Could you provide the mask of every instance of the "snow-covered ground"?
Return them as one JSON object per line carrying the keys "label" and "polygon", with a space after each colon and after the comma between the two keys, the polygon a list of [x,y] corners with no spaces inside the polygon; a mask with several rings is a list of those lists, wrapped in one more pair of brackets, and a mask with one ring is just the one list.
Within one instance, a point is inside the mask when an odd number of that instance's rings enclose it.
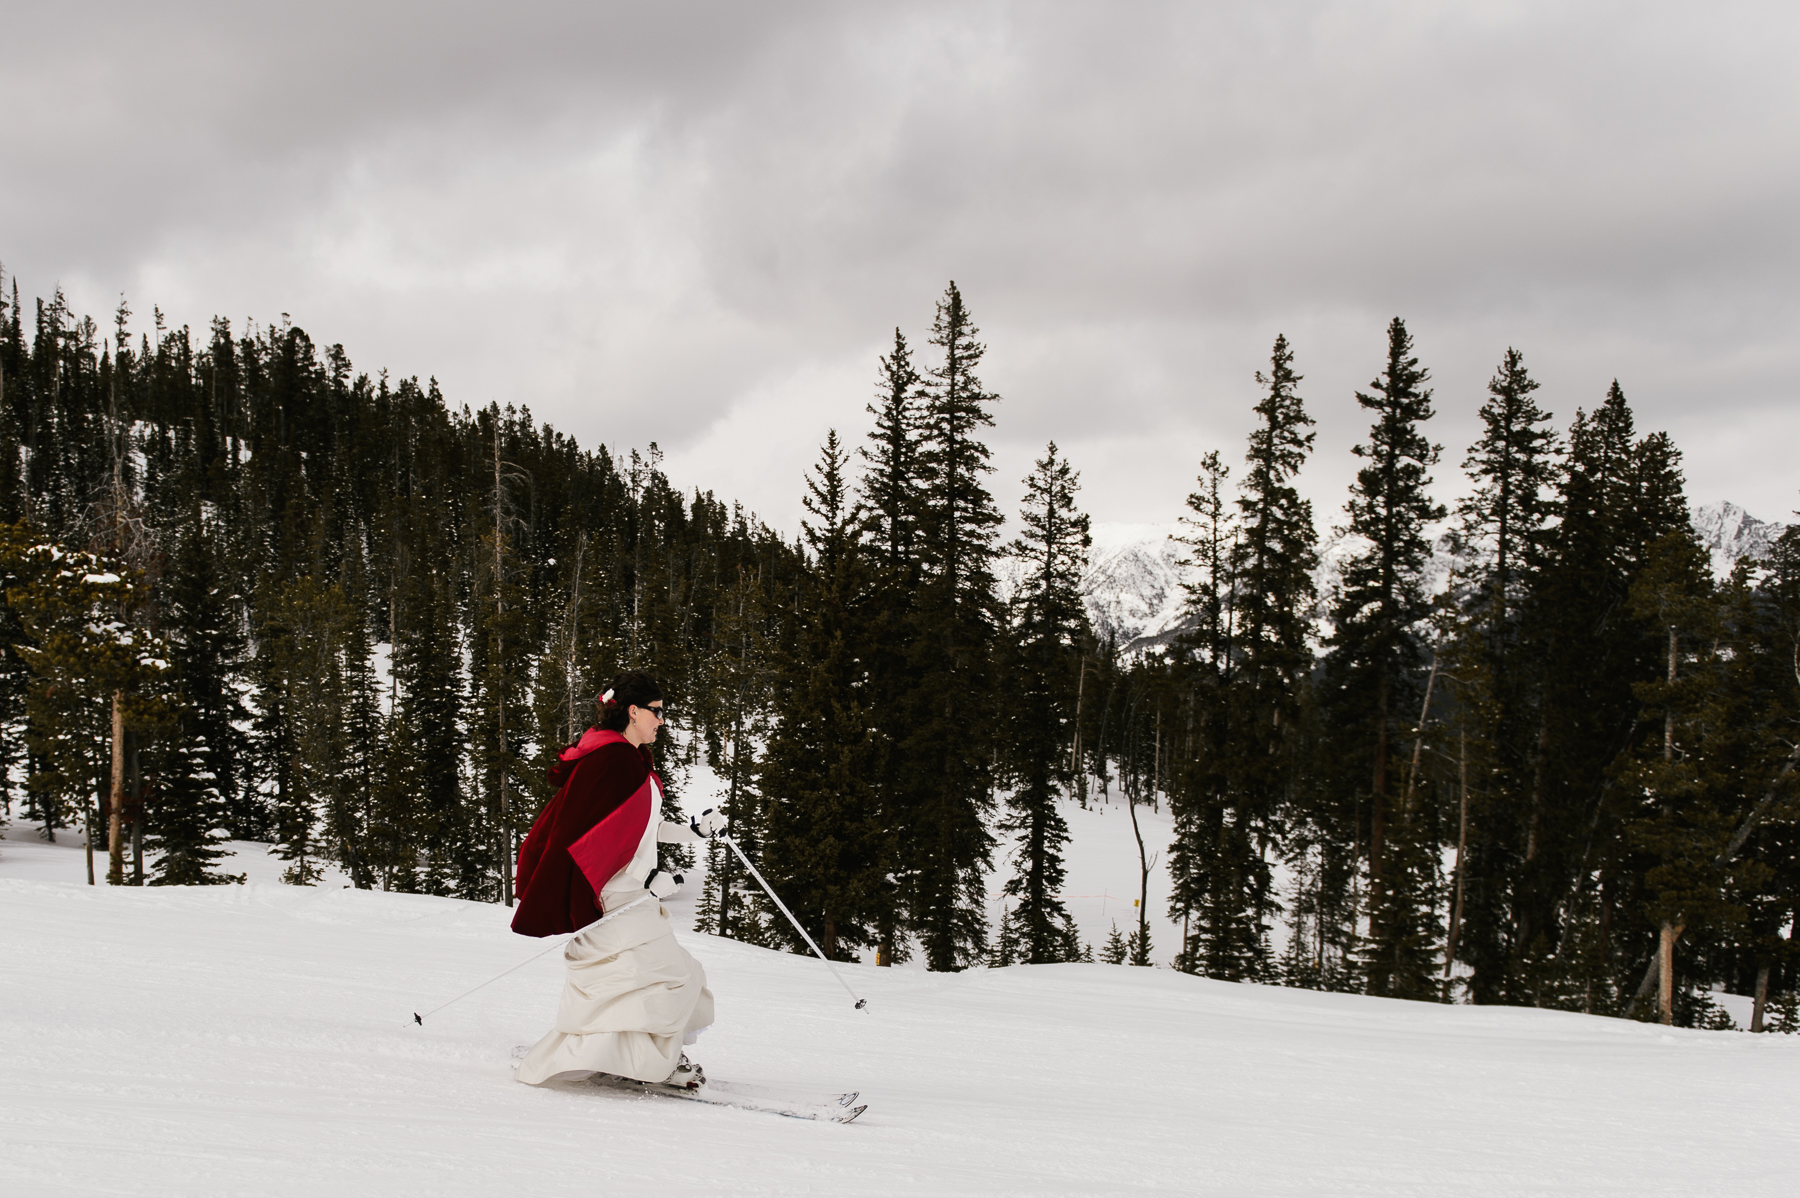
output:
{"label": "snow-covered ground", "polygon": [[[1099,952],[1115,924],[1123,937],[1136,927],[1140,880],[1138,846],[1132,830],[1131,815],[1115,779],[1109,804],[1096,793],[1085,810],[1074,802],[1064,802],[1060,809],[1070,828],[1071,839],[1065,862],[1067,875],[1061,896],[1083,942]],[[1168,964],[1180,949],[1180,926],[1166,918],[1170,888],[1166,867],[1167,847],[1174,831],[1166,802],[1158,810],[1140,803],[1136,813],[1146,852],[1151,858],[1148,911],[1153,960]],[[1003,907],[1011,902],[1000,891],[1012,873],[1015,845],[1003,838],[995,847],[995,871],[990,880],[989,925],[998,929]]]}
{"label": "snow-covered ground", "polygon": [[[719,1000],[719,1022],[694,1052],[715,1077],[806,1091],[861,1089],[871,1109],[848,1128],[570,1087],[529,1088],[510,1081],[509,1053],[550,1026],[562,972],[554,951],[415,1027],[410,1017],[529,957],[540,945],[510,934],[504,908],[445,899],[273,884],[280,862],[250,849],[231,868],[252,871],[250,885],[187,889],[87,888],[78,842],[48,847],[15,826],[0,863],[0,1194],[391,1194],[908,1195],[1173,1193],[1247,1195],[1791,1194],[1800,1171],[1800,1038],[1680,1031],[1552,1012],[1429,1005],[1213,982],[1159,969],[1085,965],[978,970],[956,975],[845,966],[870,1007],[858,1013],[816,961],[690,934]],[[1136,874],[1125,810],[1117,806],[1078,819],[1070,893],[1120,892]],[[1077,906],[1085,934],[1103,916]],[[670,905],[685,924],[692,900]]]}

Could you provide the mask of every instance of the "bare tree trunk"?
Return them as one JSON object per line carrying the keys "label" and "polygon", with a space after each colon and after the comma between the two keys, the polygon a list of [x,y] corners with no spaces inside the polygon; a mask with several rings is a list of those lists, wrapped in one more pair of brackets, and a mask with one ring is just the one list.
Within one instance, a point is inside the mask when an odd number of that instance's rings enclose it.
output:
{"label": "bare tree trunk", "polygon": [[1138,905],[1139,919],[1139,952],[1144,959],[1143,963],[1148,965],[1147,904],[1147,887],[1149,874],[1154,864],[1154,857],[1146,857],[1144,843],[1135,811],[1135,797],[1131,788],[1127,786],[1127,798],[1131,821],[1140,857],[1140,896]]}
{"label": "bare tree trunk", "polygon": [[577,704],[576,669],[577,627],[579,622],[580,596],[586,536],[585,528],[578,531],[577,553],[574,568],[574,577],[567,620],[568,632],[564,664],[568,711],[568,743],[574,744],[576,740]]}
{"label": "bare tree trunk", "polygon": [[1539,888],[1535,875],[1535,866],[1539,853],[1539,838],[1547,779],[1549,722],[1547,713],[1541,717],[1533,760],[1533,779],[1530,797],[1523,882],[1526,898],[1520,906],[1515,945],[1515,957],[1522,958],[1528,949],[1537,930],[1534,919]]}
{"label": "bare tree trunk", "polygon": [[95,816],[90,803],[84,800],[83,818],[84,822],[84,845],[87,873],[87,883],[91,886],[96,885],[93,839]]}
{"label": "bare tree trunk", "polygon": [[144,886],[143,855],[144,802],[137,737],[128,730],[126,734],[127,748],[127,772],[129,793],[132,797],[131,840],[133,863],[133,885]]}
{"label": "bare tree trunk", "polygon": [[[508,908],[513,905],[514,866],[515,860],[508,788],[507,750],[505,720],[505,681],[504,632],[497,627],[495,652],[496,686],[495,698],[498,759],[496,763],[498,778],[502,860],[501,866],[503,901]],[[500,435],[501,425],[500,413],[496,406],[494,442],[494,485],[495,491],[493,584],[495,591],[497,621],[504,617],[503,562],[503,490]]]}
{"label": "bare tree trunk", "polygon": [[115,691],[112,701],[112,739],[111,780],[107,815],[108,861],[107,880],[110,885],[123,885],[123,811],[125,791],[125,735],[122,694]]}
{"label": "bare tree trunk", "polygon": [[1084,652],[1079,662],[1077,701],[1073,726],[1071,749],[1071,780],[1076,785],[1081,806],[1085,809],[1086,805],[1085,787],[1080,768],[1081,726],[1081,716],[1087,660]]}
{"label": "bare tree trunk", "polygon": [[1672,1026],[1673,982],[1673,957],[1675,945],[1686,925],[1676,925],[1666,920],[1662,923],[1658,961],[1659,977],[1659,1021],[1666,1026]]}
{"label": "bare tree trunk", "polygon": [[1770,971],[1770,964],[1767,960],[1760,962],[1755,985],[1752,1016],[1749,1030],[1754,1034],[1764,1031],[1764,1020]]}
{"label": "bare tree trunk", "polygon": [[1416,779],[1419,769],[1422,751],[1423,732],[1428,716],[1438,668],[1438,659],[1435,649],[1428,677],[1428,682],[1422,705],[1420,718],[1415,731],[1415,742],[1409,766],[1403,800],[1403,812],[1410,812]]}
{"label": "bare tree trunk", "polygon": [[[1665,1026],[1672,1026],[1673,980],[1673,954],[1681,929],[1665,917],[1661,929],[1659,963],[1659,1020]],[[1671,686],[1676,682],[1678,641],[1675,625],[1670,625],[1668,630],[1667,681]],[[1665,709],[1665,732],[1663,754],[1665,763],[1672,763],[1674,716],[1672,706]]]}
{"label": "bare tree trunk", "polygon": [[1460,791],[1459,810],[1459,831],[1454,870],[1455,876],[1454,898],[1447,939],[1444,975],[1446,981],[1450,978],[1459,938],[1464,896],[1464,865],[1468,808],[1468,784],[1466,730],[1461,730],[1460,736],[1459,787]]}
{"label": "bare tree trunk", "polygon": [[1152,797],[1153,801],[1153,809],[1160,813],[1160,791],[1161,769],[1162,764],[1160,727],[1161,721],[1161,712],[1160,707],[1157,712],[1153,753]]}
{"label": "bare tree trunk", "polygon": [[[1667,682],[1672,686],[1676,681],[1678,640],[1676,627],[1671,625],[1668,630],[1667,671]],[[1665,708],[1664,762],[1672,761],[1673,749],[1674,712],[1672,706]]]}
{"label": "bare tree trunk", "polygon": [[1381,895],[1385,833],[1388,737],[1389,684],[1384,671],[1378,686],[1376,739],[1372,781],[1369,862],[1370,883],[1368,901],[1371,920],[1370,935],[1374,934],[1373,917]]}

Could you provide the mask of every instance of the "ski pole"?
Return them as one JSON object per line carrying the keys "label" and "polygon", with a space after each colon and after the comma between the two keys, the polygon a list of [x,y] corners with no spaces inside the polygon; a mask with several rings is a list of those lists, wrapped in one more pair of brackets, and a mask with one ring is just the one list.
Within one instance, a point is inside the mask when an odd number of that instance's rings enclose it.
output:
{"label": "ski pole", "polygon": [[[435,1014],[449,1006],[537,960],[554,949],[566,945],[569,941],[558,941],[551,944],[541,951],[494,977],[443,1003],[422,1015],[416,1012],[412,1015],[416,1024],[422,1026],[424,1017]],[[626,911],[649,901],[650,896],[645,895],[609,913],[588,927],[597,926]]]}
{"label": "ski pole", "polygon": [[866,999],[859,998],[833,964],[823,953],[787,907],[775,893],[754,865],[730,836],[721,834],[719,838],[725,841],[814,952],[854,1000],[856,1009],[866,1009]]}
{"label": "ski pole", "polygon": [[560,941],[551,944],[545,949],[494,977],[443,1003],[422,1015],[416,1012],[412,1015],[416,1024],[422,1026],[425,1015],[434,1015],[438,1012],[498,980],[539,959],[553,949],[560,947],[565,943]]}

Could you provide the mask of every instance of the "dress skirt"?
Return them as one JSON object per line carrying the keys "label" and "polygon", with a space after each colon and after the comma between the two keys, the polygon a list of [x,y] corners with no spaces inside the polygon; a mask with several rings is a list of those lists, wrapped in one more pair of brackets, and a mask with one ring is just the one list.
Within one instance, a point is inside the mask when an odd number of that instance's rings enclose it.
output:
{"label": "dress skirt", "polygon": [[683,1044],[713,1022],[713,1001],[701,964],[676,941],[666,909],[652,899],[585,928],[565,946],[566,977],[555,1027],[530,1049],[514,1073],[517,1080],[537,1086],[561,1075],[600,1072],[648,1082],[660,1082],[669,1076],[681,1057]]}

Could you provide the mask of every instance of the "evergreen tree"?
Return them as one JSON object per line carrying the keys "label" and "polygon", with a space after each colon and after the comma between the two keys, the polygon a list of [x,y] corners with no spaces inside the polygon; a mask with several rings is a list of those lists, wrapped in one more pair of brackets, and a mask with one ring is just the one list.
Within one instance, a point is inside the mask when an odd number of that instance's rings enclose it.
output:
{"label": "evergreen tree", "polygon": [[190,885],[233,880],[214,872],[214,864],[224,856],[217,830],[226,827],[240,779],[245,745],[239,728],[248,715],[235,687],[243,643],[223,590],[204,517],[195,502],[180,535],[170,576],[167,615],[179,707],[178,728],[161,770],[161,787],[148,814],[147,844],[159,854],[153,883]]}
{"label": "evergreen tree", "polygon": [[[891,353],[880,358],[875,401],[867,407],[874,421],[866,444],[858,451],[865,464],[860,489],[867,521],[866,534],[870,590],[867,602],[867,668],[871,693],[886,698],[869,712],[883,763],[875,775],[876,799],[884,826],[894,829],[914,827],[924,803],[921,772],[899,768],[904,760],[900,747],[911,738],[913,709],[904,699],[917,691],[918,679],[909,649],[915,626],[915,603],[923,573],[921,523],[925,504],[923,449],[926,398],[905,336],[896,328]],[[877,963],[886,966],[908,957],[901,887],[891,882],[884,889],[877,915]],[[908,861],[894,860],[890,879],[907,874]]]}
{"label": "evergreen tree", "polygon": [[399,785],[411,801],[413,840],[422,849],[423,865],[418,884],[423,893],[454,894],[459,872],[455,864],[468,840],[461,779],[458,725],[462,708],[462,693],[456,665],[455,606],[437,569],[424,568],[406,580],[400,596],[402,613],[393,664],[399,692],[397,709],[398,742],[405,746]]}
{"label": "evergreen tree", "polygon": [[1115,965],[1125,965],[1129,949],[1125,939],[1119,931],[1115,920],[1099,956],[1100,962]]}
{"label": "evergreen tree", "polygon": [[993,423],[989,408],[995,400],[976,375],[985,348],[954,282],[938,304],[931,343],[943,353],[927,388],[919,467],[924,489],[920,533],[922,575],[913,610],[908,664],[916,684],[904,705],[912,721],[895,753],[917,803],[900,848],[907,875],[909,916],[931,970],[957,970],[980,961],[985,953],[984,872],[990,861],[992,840],[984,821],[991,802],[994,680],[993,667],[998,603],[992,565],[1000,516],[981,478],[992,469],[979,431]]}
{"label": "evergreen tree", "polygon": [[[48,831],[76,817],[83,819],[90,847],[106,822],[107,806],[116,790],[114,770],[124,730],[157,727],[167,721],[169,652],[166,642],[124,618],[143,610],[148,588],[141,574],[99,555],[37,543],[28,524],[6,527],[0,537],[0,566],[15,582],[6,595],[26,638],[17,648],[32,676],[26,696],[27,745],[35,766],[28,783]],[[116,866],[107,879],[115,885],[125,880]]]}
{"label": "evergreen tree", "polygon": [[[803,536],[810,562],[803,574],[794,636],[779,665],[777,723],[761,773],[768,815],[763,870],[829,958],[854,959],[854,950],[874,944],[886,863],[891,853],[888,831],[881,826],[871,783],[875,735],[864,712],[863,605],[868,586],[859,531],[861,516],[850,500],[844,474],[846,454],[833,429],[805,486]],[[796,951],[807,951],[803,941],[778,927],[776,932]]]}
{"label": "evergreen tree", "polygon": [[1006,714],[1002,723],[1011,792],[1001,830],[1015,837],[1014,876],[1005,883],[1004,892],[1015,900],[1002,931],[1004,958],[1032,964],[1077,960],[1081,946],[1059,893],[1064,879],[1063,850],[1070,833],[1056,801],[1072,781],[1073,676],[1081,670],[1081,651],[1090,634],[1079,588],[1091,539],[1088,519],[1074,504],[1080,478],[1052,442],[1025,481],[1026,495],[1021,513],[1021,535],[1007,548],[1022,570],[1011,604]]}
{"label": "evergreen tree", "polygon": [[1366,546],[1344,565],[1342,587],[1332,614],[1334,626],[1328,675],[1337,686],[1333,696],[1345,762],[1360,765],[1366,782],[1357,786],[1368,798],[1369,993],[1388,994],[1392,980],[1399,926],[1384,923],[1376,914],[1396,905],[1413,907],[1421,896],[1383,894],[1389,886],[1385,856],[1396,717],[1411,706],[1412,681],[1423,662],[1417,627],[1428,611],[1424,572],[1431,551],[1426,526],[1446,515],[1444,508],[1429,497],[1430,471],[1440,451],[1418,428],[1433,415],[1428,373],[1412,353],[1412,338],[1398,316],[1388,326],[1387,363],[1368,391],[1355,393],[1359,405],[1375,414],[1368,441],[1353,450],[1363,461],[1347,505],[1348,531]]}
{"label": "evergreen tree", "polygon": [[1666,636],[1653,635],[1629,614],[1632,587],[1657,539],[1688,527],[1679,474],[1664,437],[1637,438],[1629,405],[1616,381],[1595,413],[1578,412],[1569,432],[1567,458],[1556,501],[1561,517],[1547,543],[1545,563],[1525,604],[1523,636],[1537,672],[1535,725],[1524,729],[1529,784],[1512,833],[1518,860],[1511,872],[1511,953],[1502,998],[1515,1003],[1550,1004],[1569,991],[1572,957],[1560,952],[1565,905],[1589,884],[1599,887],[1595,916],[1605,927],[1595,951],[1602,960],[1615,953],[1620,932],[1633,941],[1648,933],[1620,923],[1629,910],[1616,882],[1629,869],[1620,835],[1623,796],[1612,777],[1613,764],[1630,748],[1641,715],[1635,688],[1666,673]]}
{"label": "evergreen tree", "polygon": [[[762,746],[769,741],[775,684],[774,632],[760,564],[740,562],[715,616],[718,651],[714,663],[714,688],[721,705],[713,767],[727,781],[721,809],[731,822],[731,836],[754,859],[760,855],[765,832],[765,808],[759,783]],[[717,934],[759,945],[768,942],[770,925],[761,890],[739,867],[734,854],[720,852],[717,875],[709,869],[708,882],[717,886]]]}
{"label": "evergreen tree", "polygon": [[[1177,641],[1173,655],[1183,668],[1191,750],[1180,755],[1181,765],[1173,793],[1174,836],[1167,867],[1172,883],[1170,912],[1182,921],[1187,941],[1177,955],[1176,966],[1188,972],[1208,971],[1220,976],[1242,977],[1241,912],[1247,887],[1231,867],[1242,864],[1231,829],[1224,761],[1230,713],[1226,697],[1232,680],[1231,621],[1231,547],[1236,534],[1225,487],[1229,471],[1216,450],[1203,456],[1197,490],[1188,496],[1185,534],[1177,538],[1192,554],[1182,562],[1194,575],[1185,585],[1188,629]],[[1136,731],[1128,722],[1127,739]]]}
{"label": "evergreen tree", "polygon": [[1182,967],[1198,969],[1203,954],[1208,975],[1232,979],[1260,976],[1270,967],[1263,954],[1274,904],[1269,860],[1283,813],[1291,806],[1298,758],[1295,748],[1303,687],[1311,665],[1310,628],[1316,543],[1311,507],[1291,485],[1314,441],[1287,340],[1278,336],[1272,350],[1269,373],[1255,375],[1265,394],[1254,408],[1260,420],[1250,436],[1234,536],[1221,563],[1217,485],[1210,488],[1213,534],[1208,540],[1209,577],[1217,578],[1222,567],[1230,582],[1229,665],[1218,681],[1209,775],[1211,801],[1176,803],[1178,838],[1171,850],[1172,870],[1182,859],[1204,862],[1205,891],[1182,905],[1200,911],[1198,944],[1183,947]]}
{"label": "evergreen tree", "polygon": [[1506,881],[1518,864],[1518,829],[1529,789],[1529,726],[1537,673],[1528,660],[1521,617],[1547,552],[1550,521],[1557,511],[1553,495],[1558,445],[1548,414],[1532,398],[1539,384],[1529,376],[1518,350],[1509,348],[1488,387],[1489,397],[1480,410],[1484,431],[1463,462],[1476,487],[1459,507],[1463,538],[1485,554],[1466,583],[1463,604],[1468,616],[1453,655],[1462,690],[1465,724],[1473,722],[1476,754],[1486,765],[1480,772],[1483,795],[1464,864],[1466,902],[1459,923],[1457,955],[1472,967],[1468,990],[1476,1002],[1494,1002],[1499,997],[1510,954],[1507,934]]}
{"label": "evergreen tree", "polygon": [[482,416],[491,450],[487,464],[491,486],[482,515],[479,555],[474,572],[471,709],[479,715],[472,728],[483,824],[494,829],[494,872],[498,876],[501,902],[511,906],[516,839],[529,825],[518,802],[528,731],[525,715],[527,676],[522,648],[528,643],[528,614],[524,597],[527,580],[519,562],[518,541],[528,532],[512,492],[529,484],[527,473],[503,454],[503,438],[510,422],[495,403]]}

